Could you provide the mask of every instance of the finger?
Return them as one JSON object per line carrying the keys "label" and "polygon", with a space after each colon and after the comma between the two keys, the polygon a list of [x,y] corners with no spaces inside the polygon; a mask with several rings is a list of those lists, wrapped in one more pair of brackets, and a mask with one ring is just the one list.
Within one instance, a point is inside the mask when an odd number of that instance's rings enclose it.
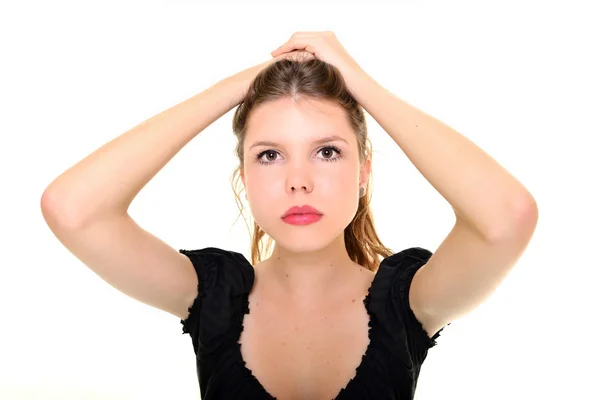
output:
{"label": "finger", "polygon": [[271,53],[274,57],[280,54],[290,52],[294,50],[305,50],[308,44],[304,41],[294,40],[290,40],[278,48],[276,49]]}
{"label": "finger", "polygon": [[[274,57],[285,52],[292,51],[288,49],[283,51],[284,46],[288,46],[291,43],[296,43],[299,41],[303,41],[307,42],[313,38],[321,36],[327,33],[327,31],[320,32],[312,31],[302,31],[293,33],[286,43],[275,50],[271,53]],[[299,47],[295,49],[300,49]]]}
{"label": "finger", "polygon": [[281,54],[280,56],[276,57],[277,60],[284,59],[285,59],[298,62],[303,62],[316,58],[314,54],[310,52],[306,51],[291,51],[293,52],[285,53]]}

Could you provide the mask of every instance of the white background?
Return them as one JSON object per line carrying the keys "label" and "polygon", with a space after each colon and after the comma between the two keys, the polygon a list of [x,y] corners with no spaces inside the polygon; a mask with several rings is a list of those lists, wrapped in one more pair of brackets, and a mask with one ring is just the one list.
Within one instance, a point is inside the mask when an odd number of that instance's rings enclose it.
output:
{"label": "white background", "polygon": [[[193,1],[47,2],[3,2],[0,11],[0,134],[1,191],[0,230],[3,246],[0,274],[0,399],[194,399],[200,396],[191,342],[176,317],[132,300],[105,283],[59,243],[43,220],[39,203],[43,190],[58,175],[108,141],[163,110],[207,88],[220,79],[265,60],[296,31],[330,30],[369,74],[400,97],[451,126],[476,143],[523,183],[538,201],[539,224],[528,249],[499,289],[477,310],[446,328],[422,367],[416,399],[598,399],[598,275],[599,174],[598,149],[600,99],[599,15],[591,1],[435,2],[434,1],[367,1],[229,2],[220,8]],[[176,248],[223,247],[249,255],[249,236],[241,219],[231,228],[238,213],[228,179],[235,166],[231,111],[193,140],[143,189],[130,207],[130,214],[143,227]],[[453,226],[454,216],[449,204],[419,173],[389,136],[369,117],[368,123],[374,147],[373,206],[378,232],[384,243],[396,251],[417,245],[434,251]]]}

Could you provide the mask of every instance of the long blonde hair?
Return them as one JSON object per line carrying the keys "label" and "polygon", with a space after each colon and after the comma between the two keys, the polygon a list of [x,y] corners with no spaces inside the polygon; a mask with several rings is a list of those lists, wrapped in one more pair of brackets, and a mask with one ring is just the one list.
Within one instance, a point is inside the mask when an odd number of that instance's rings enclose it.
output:
{"label": "long blonde hair", "polygon": [[[233,131],[237,139],[236,154],[240,163],[232,174],[231,182],[241,216],[244,208],[240,198],[241,193],[244,189],[240,183],[244,157],[244,140],[246,136],[248,119],[253,108],[263,103],[284,98],[299,97],[334,101],[343,108],[356,135],[361,163],[372,156],[372,146],[367,134],[367,128],[363,109],[347,90],[343,77],[337,68],[332,65],[317,59],[302,61],[283,59],[269,65],[257,75],[244,98],[235,111],[233,119]],[[360,197],[357,211],[352,221],[344,230],[345,246],[349,256],[354,262],[374,272],[378,269],[380,261],[379,256],[386,257],[392,254],[391,250],[384,246],[377,235],[370,206],[371,193],[370,178],[365,188],[364,196]],[[269,256],[266,251],[272,252],[273,241],[254,220],[251,244],[251,263],[255,265]],[[264,243],[265,236],[268,241]]]}

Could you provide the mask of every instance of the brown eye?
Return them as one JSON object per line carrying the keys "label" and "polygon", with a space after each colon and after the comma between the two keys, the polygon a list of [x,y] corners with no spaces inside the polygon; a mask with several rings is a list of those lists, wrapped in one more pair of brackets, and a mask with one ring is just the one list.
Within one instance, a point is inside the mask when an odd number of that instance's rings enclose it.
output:
{"label": "brown eye", "polygon": [[[322,160],[325,161],[336,161],[340,159],[341,157],[341,150],[335,147],[334,147],[328,146],[330,147],[325,147],[319,150],[319,153],[321,153],[323,157]],[[336,154],[337,152],[337,156],[336,158]]]}
{"label": "brown eye", "polygon": [[271,150],[265,150],[257,155],[257,157],[258,161],[262,164],[269,164],[275,161],[276,161],[277,156],[278,152]]}
{"label": "brown eye", "polygon": [[330,156],[333,156],[333,150],[328,148],[327,149],[323,149],[322,152],[324,153],[322,153],[326,158],[330,158]]}

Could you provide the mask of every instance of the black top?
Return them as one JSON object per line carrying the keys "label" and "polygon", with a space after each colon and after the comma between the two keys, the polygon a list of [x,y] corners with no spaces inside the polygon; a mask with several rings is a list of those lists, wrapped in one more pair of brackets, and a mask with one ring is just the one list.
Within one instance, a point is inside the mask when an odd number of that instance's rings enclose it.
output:
{"label": "black top", "polygon": [[[269,394],[246,366],[241,354],[239,340],[243,327],[244,314],[249,313],[248,297],[254,282],[254,268],[242,254],[212,247],[202,249],[178,251],[190,258],[198,275],[198,295],[189,309],[190,313],[186,320],[181,320],[183,334],[190,334],[195,353],[201,398],[205,400],[231,400],[242,399],[259,400],[276,399]],[[420,247],[413,247],[387,257],[382,260],[367,295],[363,301],[369,315],[369,344],[360,364],[356,369],[356,375],[338,395],[335,399],[340,400],[358,399],[397,400],[413,399],[420,368],[430,348],[437,344],[435,340],[443,328],[430,339],[410,308],[408,298],[409,286],[416,271],[428,261],[433,253]]]}

